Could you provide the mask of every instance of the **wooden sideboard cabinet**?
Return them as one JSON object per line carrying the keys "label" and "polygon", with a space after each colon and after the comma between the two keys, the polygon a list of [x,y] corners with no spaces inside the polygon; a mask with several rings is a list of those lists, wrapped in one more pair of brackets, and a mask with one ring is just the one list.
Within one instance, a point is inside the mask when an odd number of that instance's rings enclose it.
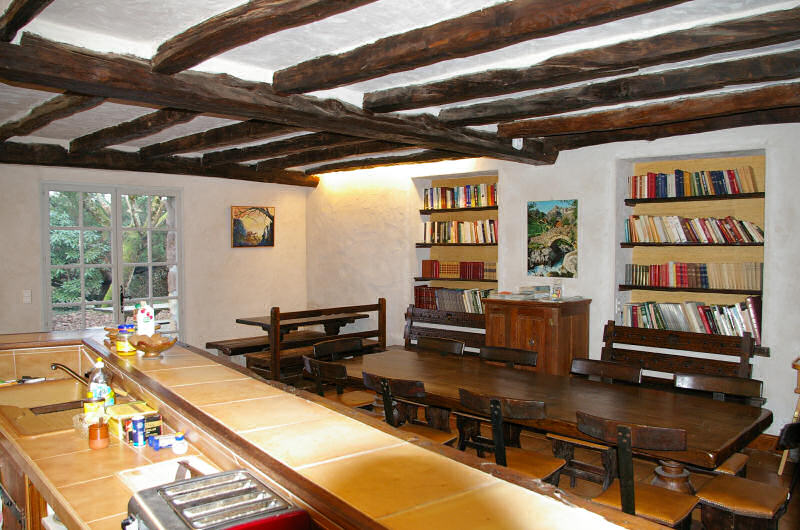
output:
{"label": "wooden sideboard cabinet", "polygon": [[484,299],[486,330],[486,345],[520,349],[538,352],[537,370],[545,373],[565,375],[569,374],[572,358],[588,358],[589,326],[589,311],[590,299],[558,302],[524,301],[493,299]]}

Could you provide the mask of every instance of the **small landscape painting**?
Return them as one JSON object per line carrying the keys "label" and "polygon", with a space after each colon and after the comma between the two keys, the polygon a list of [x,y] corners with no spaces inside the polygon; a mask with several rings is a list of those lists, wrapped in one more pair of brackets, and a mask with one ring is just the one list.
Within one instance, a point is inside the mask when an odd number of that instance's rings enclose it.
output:
{"label": "small landscape painting", "polygon": [[274,247],[274,231],[275,207],[249,206],[231,206],[232,230],[232,247]]}
{"label": "small landscape painting", "polygon": [[529,201],[527,208],[528,230],[527,259],[528,276],[535,276],[573,278],[577,276],[578,260],[577,236],[578,230],[578,200]]}

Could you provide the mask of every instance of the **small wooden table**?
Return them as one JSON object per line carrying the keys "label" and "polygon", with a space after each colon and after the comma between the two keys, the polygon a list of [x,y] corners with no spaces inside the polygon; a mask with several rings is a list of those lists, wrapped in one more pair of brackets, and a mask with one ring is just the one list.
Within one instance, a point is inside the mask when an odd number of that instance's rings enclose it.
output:
{"label": "small wooden table", "polygon": [[677,452],[655,451],[638,451],[643,455],[680,462],[712,470],[735,452],[741,449],[772,423],[772,411],[738,403],[717,401],[703,397],[626,385],[614,385],[566,376],[540,373],[492,365],[473,357],[443,356],[437,353],[423,353],[393,346],[386,351],[339,362],[346,366],[349,378],[354,381],[362,381],[362,371],[390,377],[419,380],[425,383],[428,404],[459,410],[458,388],[464,388],[477,393],[545,401],[547,418],[540,420],[521,421],[520,424],[548,432],[589,440],[576,426],[576,410],[625,422],[686,429],[687,433],[687,450]]}
{"label": "small wooden table", "polygon": [[[282,337],[286,332],[294,330],[301,326],[314,325],[322,324],[327,335],[336,335],[343,326],[347,324],[352,323],[359,319],[368,318],[370,315],[363,313],[338,313],[336,314],[328,314],[316,316],[285,319],[280,321],[280,332]],[[236,323],[261,327],[265,331],[269,333],[271,326],[270,322],[271,318],[270,315],[251,317],[237,318]]]}

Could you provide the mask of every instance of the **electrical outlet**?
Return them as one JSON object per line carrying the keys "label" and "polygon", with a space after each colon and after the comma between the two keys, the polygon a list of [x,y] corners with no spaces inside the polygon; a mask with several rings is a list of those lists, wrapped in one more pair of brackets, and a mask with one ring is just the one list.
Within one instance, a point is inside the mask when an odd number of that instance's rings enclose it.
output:
{"label": "electrical outlet", "polygon": [[32,302],[32,291],[29,289],[24,289],[22,292],[22,303],[25,304],[31,304]]}

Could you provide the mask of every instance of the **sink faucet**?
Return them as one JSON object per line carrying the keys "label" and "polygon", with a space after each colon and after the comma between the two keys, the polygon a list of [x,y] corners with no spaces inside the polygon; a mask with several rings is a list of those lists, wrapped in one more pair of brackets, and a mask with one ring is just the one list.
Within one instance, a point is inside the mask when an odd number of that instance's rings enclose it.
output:
{"label": "sink faucet", "polygon": [[88,381],[82,377],[66,365],[59,363],[51,363],[50,369],[54,371],[60,369],[64,371],[68,374],[73,378],[78,381],[84,385],[88,386]]}

